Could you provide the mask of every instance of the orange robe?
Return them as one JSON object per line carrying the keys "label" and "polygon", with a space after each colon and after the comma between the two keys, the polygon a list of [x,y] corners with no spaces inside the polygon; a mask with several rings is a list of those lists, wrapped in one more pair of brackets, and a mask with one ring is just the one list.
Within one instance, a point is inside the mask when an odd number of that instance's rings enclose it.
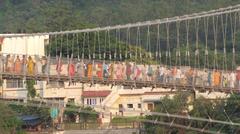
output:
{"label": "orange robe", "polygon": [[220,80],[221,75],[220,72],[214,72],[213,75],[214,80],[213,78],[214,84],[214,86],[219,86],[220,84],[221,78]]}
{"label": "orange robe", "polygon": [[88,64],[87,67],[87,74],[88,78],[92,78],[92,64]]}
{"label": "orange robe", "polygon": [[103,67],[101,63],[98,63],[97,66],[97,74],[98,78],[100,78],[101,80],[103,73]]}
{"label": "orange robe", "polygon": [[15,73],[19,74],[20,72],[21,74],[21,70],[22,64],[20,60],[21,59],[16,59],[14,69]]}
{"label": "orange robe", "polygon": [[70,63],[72,64],[69,64],[69,68],[68,72],[69,70],[69,75],[70,77],[74,77],[75,73],[75,68],[74,64]]}

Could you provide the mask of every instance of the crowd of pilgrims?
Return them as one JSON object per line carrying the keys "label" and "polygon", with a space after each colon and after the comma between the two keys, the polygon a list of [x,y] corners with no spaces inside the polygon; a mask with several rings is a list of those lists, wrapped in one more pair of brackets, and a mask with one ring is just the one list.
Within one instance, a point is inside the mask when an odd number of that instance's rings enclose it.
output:
{"label": "crowd of pilgrims", "polygon": [[37,75],[49,74],[50,75],[66,75],[73,79],[77,77],[82,78],[92,78],[121,80],[151,81],[153,82],[183,84],[205,86],[212,86],[227,87],[231,88],[240,87],[240,71],[228,71],[212,69],[197,69],[189,67],[183,66],[178,67],[174,66],[171,67],[163,65],[153,65],[137,64],[133,62],[111,62],[78,60],[74,60],[70,59],[65,64],[62,58],[57,57],[54,59],[48,60],[48,58],[44,56],[41,57],[37,56],[28,56],[24,55],[20,56],[16,55],[8,55],[2,56],[3,70],[4,72],[16,74]]}

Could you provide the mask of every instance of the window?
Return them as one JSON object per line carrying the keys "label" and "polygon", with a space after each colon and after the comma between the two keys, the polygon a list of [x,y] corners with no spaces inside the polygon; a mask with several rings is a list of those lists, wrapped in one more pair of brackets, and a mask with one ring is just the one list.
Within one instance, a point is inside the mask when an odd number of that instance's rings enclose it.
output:
{"label": "window", "polygon": [[97,98],[88,98],[87,101],[87,105],[96,105],[97,104],[96,99]]}
{"label": "window", "polygon": [[75,101],[75,99],[73,98],[69,98],[68,101],[68,103],[74,103]]}
{"label": "window", "polygon": [[96,105],[97,104],[96,99],[93,99],[93,105]]}
{"label": "window", "polygon": [[128,109],[129,108],[133,108],[133,104],[127,104]]}
{"label": "window", "polygon": [[100,98],[100,103],[102,103],[104,99],[105,98]]}
{"label": "window", "polygon": [[9,80],[6,80],[6,88],[23,88],[23,80],[17,79],[13,79]]}
{"label": "window", "polygon": [[62,81],[57,82],[59,81],[50,81],[47,86],[49,88],[55,88],[59,87],[64,88],[64,82]]}
{"label": "window", "polygon": [[155,106],[151,103],[148,103],[148,110],[153,111],[154,107]]}
{"label": "window", "polygon": [[119,104],[119,112],[123,112],[123,105],[121,104]]}
{"label": "window", "polygon": [[139,102],[138,106],[139,110],[141,108],[141,104]]}
{"label": "window", "polygon": [[89,99],[87,99],[87,105],[89,105]]}

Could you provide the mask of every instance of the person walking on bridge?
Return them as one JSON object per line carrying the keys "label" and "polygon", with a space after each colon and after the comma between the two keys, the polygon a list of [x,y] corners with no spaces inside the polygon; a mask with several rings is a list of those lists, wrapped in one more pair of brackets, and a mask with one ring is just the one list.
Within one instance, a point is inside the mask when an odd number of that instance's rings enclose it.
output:
{"label": "person walking on bridge", "polygon": [[16,74],[20,74],[21,72],[21,61],[19,57],[18,55],[15,61],[14,68],[14,70]]}
{"label": "person walking on bridge", "polygon": [[34,75],[34,68],[35,64],[31,56],[28,57],[27,66],[27,71],[29,75]]}
{"label": "person walking on bridge", "polygon": [[214,86],[219,86],[220,85],[221,77],[221,73],[219,71],[215,70],[214,69],[213,76]]}
{"label": "person walking on bridge", "polygon": [[238,87],[239,90],[240,88],[240,70],[237,70],[236,78]]}

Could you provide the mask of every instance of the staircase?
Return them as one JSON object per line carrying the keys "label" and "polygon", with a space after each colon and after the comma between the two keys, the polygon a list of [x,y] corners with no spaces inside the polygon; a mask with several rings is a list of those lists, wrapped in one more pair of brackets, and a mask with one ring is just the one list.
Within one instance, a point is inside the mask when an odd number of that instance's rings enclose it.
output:
{"label": "staircase", "polygon": [[102,106],[104,106],[106,107],[107,110],[107,107],[111,107],[112,105],[119,97],[118,89],[113,90],[104,100],[103,99]]}
{"label": "staircase", "polygon": [[110,114],[111,110],[110,111],[109,106],[111,109],[111,107],[116,101],[119,97],[118,89],[114,89],[103,101],[101,105],[102,105],[104,109],[99,110],[95,109],[99,112],[103,112],[104,114],[104,118],[102,118],[102,121],[104,125],[104,128],[108,128],[111,118]]}

